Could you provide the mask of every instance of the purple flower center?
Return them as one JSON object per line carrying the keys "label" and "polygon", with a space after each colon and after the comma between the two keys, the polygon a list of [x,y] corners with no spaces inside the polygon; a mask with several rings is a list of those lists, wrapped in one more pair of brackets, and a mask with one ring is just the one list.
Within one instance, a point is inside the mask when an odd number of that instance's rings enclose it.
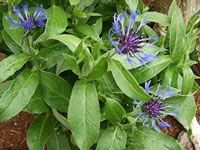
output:
{"label": "purple flower center", "polygon": [[141,35],[137,35],[136,32],[131,32],[131,31],[128,33],[127,34],[128,30],[126,28],[125,30],[125,34],[121,34],[120,36],[120,40],[119,42],[123,49],[124,47],[124,50],[122,51],[124,54],[131,53],[129,52],[134,53],[140,52],[138,51],[143,47],[139,44],[143,43],[141,41],[142,37]]}
{"label": "purple flower center", "polygon": [[162,101],[160,100],[153,100],[153,99],[145,103],[144,104],[142,107],[142,112],[143,112],[149,116],[149,118],[156,118],[160,116],[162,111],[165,111],[161,108],[165,106],[164,105]]}

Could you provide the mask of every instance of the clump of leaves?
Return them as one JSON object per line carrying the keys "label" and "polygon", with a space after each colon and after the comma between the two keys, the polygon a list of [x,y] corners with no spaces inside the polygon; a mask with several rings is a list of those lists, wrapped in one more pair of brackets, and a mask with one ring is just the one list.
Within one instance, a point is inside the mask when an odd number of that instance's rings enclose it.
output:
{"label": "clump of leaves", "polygon": [[[195,49],[196,39],[200,31],[197,20],[199,12],[192,16],[187,26],[185,26],[182,14],[175,1],[172,4],[167,15],[149,11],[143,4],[141,0],[132,0],[118,1],[111,0],[105,1],[85,0],[31,1],[27,2],[23,0],[11,1],[0,6],[1,23],[0,28],[0,52],[7,54],[7,58],[0,62],[0,82],[5,81],[0,87],[0,121],[2,122],[10,119],[21,111],[25,111],[34,114],[36,118],[29,128],[27,138],[27,143],[30,150],[43,150],[46,143],[48,150],[70,149],[75,150],[87,150],[91,149],[102,150],[161,150],[182,149],[176,140],[160,132],[156,122],[162,127],[171,128],[169,124],[161,119],[167,115],[173,115],[185,127],[190,128],[192,120],[195,114],[195,105],[192,91],[200,90],[194,81],[196,77],[189,66],[197,63],[189,57]],[[166,27],[166,36],[159,37],[150,27],[148,22],[157,23]],[[71,131],[71,135],[65,136],[65,130]]]}

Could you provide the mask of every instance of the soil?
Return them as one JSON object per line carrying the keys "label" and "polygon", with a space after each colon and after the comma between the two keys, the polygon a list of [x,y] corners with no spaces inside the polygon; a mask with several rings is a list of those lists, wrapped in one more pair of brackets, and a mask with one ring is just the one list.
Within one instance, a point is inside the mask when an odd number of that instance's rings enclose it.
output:
{"label": "soil", "polygon": [[34,116],[30,114],[25,112],[24,112],[19,113],[19,114],[8,121],[0,123],[0,150],[28,150],[26,143],[26,139],[27,131],[29,126],[32,122],[34,118]]}

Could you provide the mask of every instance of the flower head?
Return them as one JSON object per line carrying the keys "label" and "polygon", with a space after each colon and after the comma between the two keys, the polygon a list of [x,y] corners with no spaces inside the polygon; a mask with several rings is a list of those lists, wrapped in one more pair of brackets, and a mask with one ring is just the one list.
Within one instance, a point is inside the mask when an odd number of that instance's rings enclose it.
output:
{"label": "flower head", "polygon": [[[139,33],[140,30],[143,25],[145,25],[145,19],[142,20],[138,28],[136,28],[135,20],[137,15],[135,11],[131,11],[130,18],[128,18],[126,13],[122,13],[118,15],[115,14],[114,17],[113,27],[110,30],[109,34],[109,38],[112,44],[115,48],[118,54],[123,55],[125,55],[127,57],[127,61],[132,65],[137,63],[131,59],[131,57],[135,57],[138,61],[144,65],[145,65],[145,63],[155,60],[156,56],[152,54],[146,53],[144,49],[144,46],[153,46],[153,45],[158,39],[158,37],[152,36],[153,37],[143,38],[143,35]],[[129,19],[128,25],[126,22],[126,18]],[[153,41],[151,44],[146,42]]]}
{"label": "flower head", "polygon": [[[133,109],[134,113],[138,115],[134,121],[131,124],[133,123],[140,118],[144,125],[151,125],[152,128],[159,132],[161,131],[156,127],[156,126],[154,122],[155,121],[162,127],[171,127],[171,125],[161,119],[167,115],[174,116],[176,116],[177,113],[170,113],[169,110],[173,109],[178,110],[178,108],[173,106],[166,106],[165,102],[164,101],[165,99],[170,97],[174,94],[171,89],[169,91],[167,85],[164,90],[161,91],[162,86],[158,86],[158,87],[155,94],[152,99],[142,104],[136,101],[136,98],[134,98],[133,104],[141,106],[140,107],[140,112],[137,112],[135,107],[133,105]],[[149,82],[145,83],[145,91],[148,95],[149,94],[150,82],[149,80]]]}
{"label": "flower head", "polygon": [[25,34],[27,34],[30,29],[38,27],[44,27],[45,25],[45,21],[48,19],[44,16],[46,15],[45,9],[43,12],[43,9],[42,4],[40,7],[36,7],[34,13],[29,12],[28,9],[28,5],[26,2],[22,7],[24,12],[25,13],[21,14],[19,6],[15,7],[14,5],[13,7],[13,11],[16,15],[18,18],[18,20],[15,20],[9,16],[5,18],[7,19],[9,23],[13,24],[13,26],[11,26],[11,29],[16,29],[22,27],[24,27]]}

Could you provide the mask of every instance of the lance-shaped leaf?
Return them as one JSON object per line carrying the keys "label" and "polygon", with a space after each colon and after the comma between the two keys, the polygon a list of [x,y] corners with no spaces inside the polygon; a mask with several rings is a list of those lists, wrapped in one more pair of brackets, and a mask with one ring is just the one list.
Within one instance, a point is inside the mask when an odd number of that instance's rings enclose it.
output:
{"label": "lance-shaped leaf", "polygon": [[105,110],[107,119],[113,123],[116,123],[121,121],[123,117],[126,113],[126,112],[122,106],[116,101],[110,98],[108,98],[106,99]]}
{"label": "lance-shaped leaf", "polygon": [[44,33],[35,41],[35,43],[42,42],[48,39],[49,38],[60,34],[66,29],[67,25],[68,25],[66,16],[64,10],[59,7],[58,7],[54,5],[55,6],[53,6],[47,10],[48,14],[48,18],[45,29]]}
{"label": "lance-shaped leaf", "polygon": [[0,62],[0,82],[4,81],[6,79],[12,75],[24,65],[30,58],[30,56],[23,54],[13,54],[1,61]]}
{"label": "lance-shaped leaf", "polygon": [[190,67],[187,66],[187,67],[182,68],[183,74],[182,89],[182,94],[185,95],[189,94],[190,93],[194,83],[195,75],[194,76],[193,72]]}
{"label": "lance-shaped leaf", "polygon": [[106,129],[103,133],[103,134],[100,139],[97,146],[97,150],[125,150],[126,143],[127,139],[127,133],[121,129],[119,129],[121,128],[117,126],[115,127],[110,127]]}
{"label": "lance-shaped leaf", "polygon": [[11,28],[13,25],[9,23],[7,19],[6,20],[6,16],[9,16],[14,19],[17,20],[17,16],[13,14],[6,14],[3,18],[3,25],[5,30],[9,36],[13,39],[16,44],[18,44],[18,46],[21,46],[22,41],[23,37],[23,29],[22,27],[17,29],[13,29]]}
{"label": "lance-shaped leaf", "polygon": [[44,150],[44,147],[48,139],[52,134],[54,132],[54,128],[55,122],[54,118],[48,114],[40,114],[42,115],[38,116],[30,126],[28,130],[27,137],[27,143],[29,150]]}
{"label": "lance-shaped leaf", "polygon": [[50,150],[71,150],[71,149],[65,134],[64,132],[58,131],[55,130],[53,134],[49,139],[47,143],[47,149]]}
{"label": "lance-shaped leaf", "polygon": [[125,69],[120,62],[116,61],[117,60],[113,60],[109,62],[109,68],[111,69],[113,76],[114,77],[116,82],[119,87],[125,94],[131,98],[132,98],[136,97],[137,100],[144,101],[149,100],[151,97],[145,92],[143,88],[141,88],[136,80],[132,75],[132,74]]}
{"label": "lance-shaped leaf", "polygon": [[100,40],[98,33],[97,33],[95,29],[94,31],[94,28],[86,24],[80,24],[76,26],[75,29],[77,31],[83,34],[92,38],[93,40],[98,41]]}
{"label": "lance-shaped leaf", "polygon": [[185,34],[185,30],[184,21],[181,10],[180,11],[180,7],[179,9],[177,5],[176,8],[174,10],[171,20],[171,25],[169,29],[170,29],[170,52],[171,56],[173,56],[184,46]]}
{"label": "lance-shaped leaf", "polygon": [[143,82],[147,81],[155,76],[163,70],[171,63],[173,62],[172,58],[170,56],[164,55],[165,56],[160,56],[154,61],[148,64],[148,65],[150,68],[150,69],[147,67],[143,67],[141,70],[133,69],[130,71],[132,75],[136,78],[139,83],[145,83]]}
{"label": "lance-shaped leaf", "polygon": [[94,80],[100,78],[107,70],[108,65],[107,62],[107,58],[108,54],[107,53],[105,54],[100,57],[94,62],[94,66],[93,66],[92,70],[87,77],[87,79],[92,80]]}
{"label": "lance-shaped leaf", "polygon": [[18,76],[7,91],[3,94],[0,100],[0,121],[4,121],[7,120],[16,115],[21,111],[22,111],[25,106],[30,102],[31,98],[33,95],[34,94],[39,82],[39,73],[37,72],[32,72],[28,69],[26,69],[23,73]]}
{"label": "lance-shaped leaf", "polygon": [[64,44],[73,52],[75,51],[81,41],[79,38],[73,35],[67,34],[61,34],[63,35],[59,35],[49,38],[50,39],[57,40],[63,43]]}
{"label": "lance-shaped leaf", "polygon": [[34,94],[31,99],[31,100],[27,106],[26,104],[26,107],[22,110],[24,111],[35,114],[40,114],[44,112],[47,112],[49,109],[48,105],[44,102],[44,98],[42,93],[41,86],[39,85],[36,90]]}
{"label": "lance-shaped leaf", "polygon": [[73,70],[71,71],[78,75],[80,75],[80,69],[77,63],[77,62],[76,58],[72,56],[67,54],[63,54],[64,59],[69,69]]}
{"label": "lance-shaped leaf", "polygon": [[72,5],[76,5],[81,1],[79,0],[69,0],[70,4]]}
{"label": "lance-shaped leaf", "polygon": [[80,149],[81,150],[88,150],[92,145],[95,141],[99,133],[100,123],[100,113],[98,100],[96,88],[93,82],[88,82],[84,80],[80,80],[75,83],[75,84],[73,88],[69,106],[68,111],[68,120],[70,128],[72,132],[73,138],[75,142]]}
{"label": "lance-shaped leaf", "polygon": [[142,124],[140,128],[139,126],[139,129],[134,128],[134,129],[130,136],[130,143],[127,149],[128,150],[182,150],[181,146],[178,144],[176,140],[169,136],[162,133],[157,132],[152,129],[148,127],[143,127]]}
{"label": "lance-shaped leaf", "polygon": [[42,91],[44,99],[44,100],[49,106],[54,108],[60,111],[67,112],[69,101],[69,100],[71,93],[71,87],[67,81],[58,76],[48,72],[42,71],[41,74],[41,81]]}
{"label": "lance-shaped leaf", "polygon": [[194,118],[196,111],[196,107],[195,103],[194,98],[191,94],[190,96],[175,96],[171,98],[170,97],[167,101],[166,100],[167,104],[174,106],[177,106],[179,109],[177,115],[178,116],[177,119],[183,126],[190,127],[191,125],[192,119]]}
{"label": "lance-shaped leaf", "polygon": [[4,41],[9,48],[13,53],[18,54],[22,52],[21,49],[21,48],[9,35],[4,29],[2,32],[2,34]]}

